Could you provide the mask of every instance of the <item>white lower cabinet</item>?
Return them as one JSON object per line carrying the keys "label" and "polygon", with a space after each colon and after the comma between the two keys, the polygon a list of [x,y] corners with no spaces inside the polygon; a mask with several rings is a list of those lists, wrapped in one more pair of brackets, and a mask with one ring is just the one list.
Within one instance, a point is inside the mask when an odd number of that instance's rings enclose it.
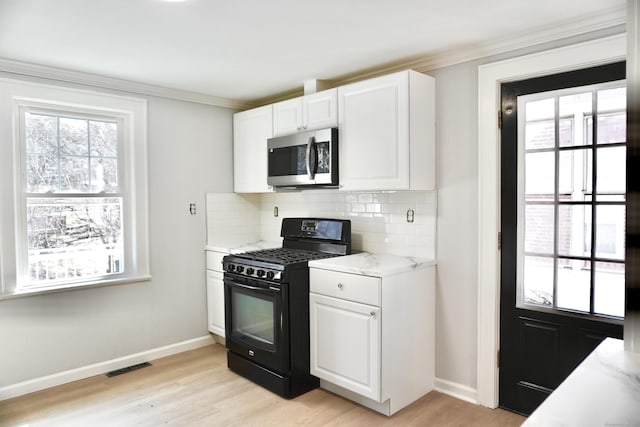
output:
{"label": "white lower cabinet", "polygon": [[[310,268],[310,372],[321,379],[321,387],[375,410],[386,415],[391,415],[434,389],[435,362],[435,266],[428,265],[382,277],[337,271],[314,267]],[[313,261],[314,265],[322,265],[322,261]],[[336,261],[328,260],[327,264]]]}
{"label": "white lower cabinet", "polygon": [[312,293],[310,294],[311,354],[310,361],[312,374],[372,399],[380,400],[380,308]]}
{"label": "white lower cabinet", "polygon": [[208,330],[213,333],[221,337],[225,337],[225,320],[224,297],[224,285],[223,278],[222,259],[227,253],[211,251],[206,251],[206,269],[207,314]]}

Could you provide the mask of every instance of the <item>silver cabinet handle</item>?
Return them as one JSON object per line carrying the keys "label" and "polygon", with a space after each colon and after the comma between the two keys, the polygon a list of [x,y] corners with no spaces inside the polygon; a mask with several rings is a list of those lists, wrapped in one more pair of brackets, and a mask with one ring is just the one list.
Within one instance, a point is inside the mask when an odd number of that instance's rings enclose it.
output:
{"label": "silver cabinet handle", "polygon": [[340,290],[341,289],[343,288],[343,284],[342,283],[338,283],[337,286]]}

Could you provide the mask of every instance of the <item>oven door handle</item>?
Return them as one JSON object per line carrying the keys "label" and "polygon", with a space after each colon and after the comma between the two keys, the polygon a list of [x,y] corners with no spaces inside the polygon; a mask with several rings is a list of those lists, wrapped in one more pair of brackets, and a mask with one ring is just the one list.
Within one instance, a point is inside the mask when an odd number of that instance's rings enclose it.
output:
{"label": "oven door handle", "polygon": [[224,282],[231,286],[245,289],[253,291],[264,294],[273,294],[281,292],[281,289],[273,287],[265,288],[252,286],[238,283],[228,279],[224,279]]}

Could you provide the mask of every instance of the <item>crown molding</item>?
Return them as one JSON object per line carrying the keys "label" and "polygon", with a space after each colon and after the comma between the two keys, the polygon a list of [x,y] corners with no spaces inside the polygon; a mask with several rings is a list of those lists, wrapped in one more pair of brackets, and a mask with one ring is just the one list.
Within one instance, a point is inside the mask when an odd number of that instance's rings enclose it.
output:
{"label": "crown molding", "polygon": [[100,88],[127,92],[140,95],[152,96],[190,102],[241,110],[253,107],[254,103],[218,97],[195,92],[184,91],[160,86],[104,76],[65,69],[12,60],[0,57],[0,71],[13,74],[47,79],[90,86]]}

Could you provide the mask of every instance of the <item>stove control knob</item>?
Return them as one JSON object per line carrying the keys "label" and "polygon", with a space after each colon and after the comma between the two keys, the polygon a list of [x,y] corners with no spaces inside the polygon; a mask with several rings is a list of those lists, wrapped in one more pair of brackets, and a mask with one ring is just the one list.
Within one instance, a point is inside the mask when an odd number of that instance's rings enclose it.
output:
{"label": "stove control knob", "polygon": [[233,272],[235,269],[235,265],[231,264],[228,264],[227,269],[227,271]]}
{"label": "stove control knob", "polygon": [[247,267],[246,274],[249,275],[253,275],[253,274],[255,270],[253,268],[249,267],[248,269]]}
{"label": "stove control knob", "polygon": [[268,280],[273,280],[274,276],[274,272],[273,271],[269,271],[265,274],[268,276],[266,276]]}
{"label": "stove control knob", "polygon": [[237,265],[236,270],[238,273],[242,273],[244,271],[244,267],[242,266],[238,266]]}
{"label": "stove control knob", "polygon": [[258,277],[263,277],[265,275],[265,271],[263,270],[257,270],[257,272],[256,273]]}

